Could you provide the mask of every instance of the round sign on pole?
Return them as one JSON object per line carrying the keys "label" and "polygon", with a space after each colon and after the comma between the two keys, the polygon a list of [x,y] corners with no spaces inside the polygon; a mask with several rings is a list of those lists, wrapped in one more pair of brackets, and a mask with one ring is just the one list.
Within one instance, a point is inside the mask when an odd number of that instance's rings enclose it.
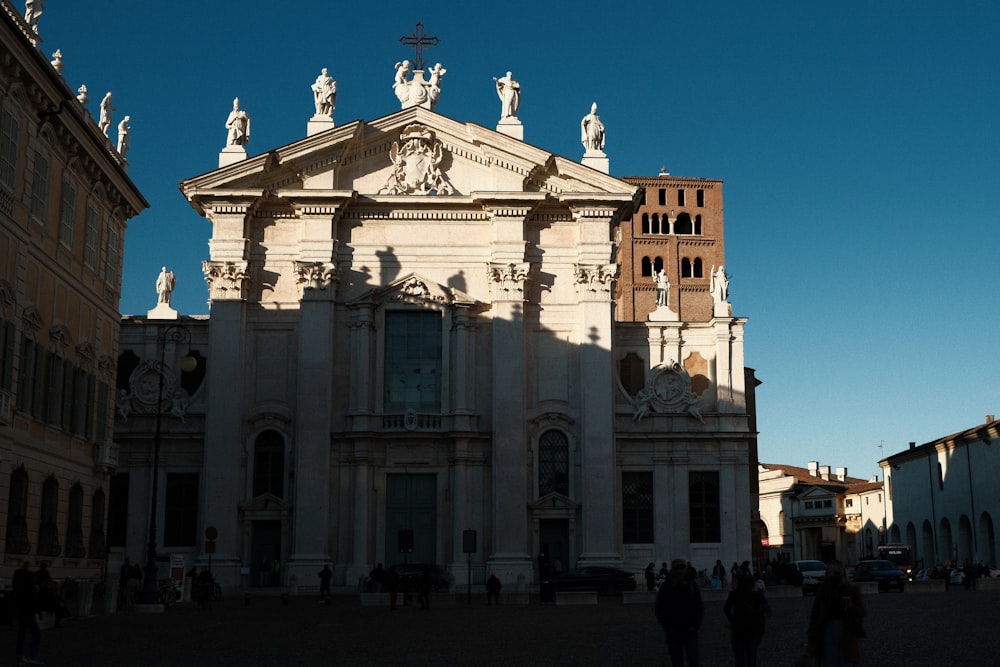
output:
{"label": "round sign on pole", "polygon": [[218,529],[214,526],[208,526],[205,531],[205,537],[209,540],[213,540],[217,539],[218,535]]}

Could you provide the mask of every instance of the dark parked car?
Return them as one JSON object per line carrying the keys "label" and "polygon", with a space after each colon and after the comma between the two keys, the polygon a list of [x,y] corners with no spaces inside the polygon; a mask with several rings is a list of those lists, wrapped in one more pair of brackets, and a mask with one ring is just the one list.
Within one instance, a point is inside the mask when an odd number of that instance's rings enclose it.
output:
{"label": "dark parked car", "polygon": [[562,591],[595,591],[609,594],[624,591],[632,591],[636,589],[635,575],[616,568],[600,566],[588,566],[562,574],[552,580],[555,590]]}
{"label": "dark parked car", "polygon": [[447,591],[452,587],[453,579],[449,572],[439,565],[418,563],[394,564],[389,569],[397,574],[399,582],[399,591],[404,592],[418,592],[424,568],[429,568],[430,586],[432,591]]}
{"label": "dark parked car", "polygon": [[858,563],[851,576],[852,580],[856,582],[873,581],[877,582],[880,591],[895,588],[903,592],[906,578],[906,574],[890,561],[884,560],[865,560]]}

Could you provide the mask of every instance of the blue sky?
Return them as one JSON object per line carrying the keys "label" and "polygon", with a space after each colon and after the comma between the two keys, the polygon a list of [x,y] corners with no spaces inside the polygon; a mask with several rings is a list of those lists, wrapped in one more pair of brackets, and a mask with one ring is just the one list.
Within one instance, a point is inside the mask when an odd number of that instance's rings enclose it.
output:
{"label": "blue sky", "polygon": [[211,226],[185,203],[176,183],[215,168],[225,140],[224,121],[237,95],[252,118],[251,155],[303,138],[313,107],[309,86],[324,66],[338,82],[336,123],[377,118],[399,110],[391,89],[394,62],[413,56],[398,40],[420,21],[441,41],[425,57],[446,67],[438,113],[493,128],[500,115],[492,79],[510,70],[521,84],[525,141],[579,160],[579,120],[597,100],[614,176],[653,175],[664,165],[673,175],[724,179],[730,297],[736,315],[747,317],[746,364],[757,369],[761,461],[801,465],[815,459],[863,478],[878,473],[878,458],[983,422],[986,414],[1000,414],[998,367],[997,225],[1000,221],[1000,73],[1000,2],[849,1],[722,1],[574,4],[512,1],[486,4],[415,2],[351,3],[175,0],[169,3],[93,0],[86,3],[49,2],[40,24],[45,54],[62,49],[69,86],[88,85],[94,115],[105,91],[112,90],[118,114],[132,116],[130,175],[152,205],[127,228],[122,313],[143,314],[155,305],[154,279],[164,263],[179,276],[173,305],[184,314],[207,314],[207,291],[201,272]]}

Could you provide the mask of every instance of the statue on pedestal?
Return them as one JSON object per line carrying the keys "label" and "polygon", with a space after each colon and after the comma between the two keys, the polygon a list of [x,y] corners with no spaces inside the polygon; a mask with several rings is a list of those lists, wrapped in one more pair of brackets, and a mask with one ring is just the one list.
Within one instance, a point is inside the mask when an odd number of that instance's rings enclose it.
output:
{"label": "statue on pedestal", "polygon": [[605,127],[596,113],[597,105],[595,101],[591,108],[591,112],[581,120],[581,141],[587,151],[602,151],[605,144]]}
{"label": "statue on pedestal", "polygon": [[721,303],[728,300],[729,275],[725,271],[724,266],[720,266],[716,269],[714,266],[711,275],[711,291],[715,303]]}
{"label": "statue on pedestal", "polygon": [[498,78],[494,77],[497,93],[501,101],[501,119],[512,117],[517,117],[520,101],[520,84],[512,78],[512,74],[509,70],[504,77]]}
{"label": "statue on pedestal", "polygon": [[35,33],[38,33],[38,21],[44,10],[44,0],[26,0],[24,16],[25,22],[33,29]]}
{"label": "statue on pedestal", "polygon": [[654,274],[654,278],[657,286],[657,297],[656,306],[669,306],[669,291],[670,285],[668,277],[665,271],[661,269]]}
{"label": "statue on pedestal", "polygon": [[393,85],[393,90],[403,109],[415,106],[420,106],[429,110],[433,110],[440,96],[440,80],[448,71],[438,63],[429,70],[430,80],[423,80],[423,70],[414,70],[412,79],[407,82],[407,77],[410,73],[410,60],[395,63],[396,73]]}
{"label": "statue on pedestal", "polygon": [[109,90],[105,95],[100,104],[99,128],[107,138],[113,121],[112,116],[115,109],[112,105],[112,94]]}
{"label": "statue on pedestal", "polygon": [[171,296],[176,284],[176,279],[173,272],[169,272],[164,265],[156,281],[156,289],[158,296],[158,303],[170,306],[171,302]]}
{"label": "statue on pedestal", "polygon": [[315,111],[316,115],[321,115],[332,116],[336,102],[336,82],[328,73],[327,68],[322,68],[321,73],[317,78],[311,89],[314,95]]}
{"label": "statue on pedestal", "polygon": [[130,116],[126,115],[118,126],[117,149],[118,153],[123,159],[126,158],[129,150]]}
{"label": "statue on pedestal", "polygon": [[239,108],[239,99],[235,98],[233,102],[233,108],[228,117],[225,126],[228,130],[227,139],[227,146],[244,146],[249,142],[250,134],[250,118],[248,114]]}

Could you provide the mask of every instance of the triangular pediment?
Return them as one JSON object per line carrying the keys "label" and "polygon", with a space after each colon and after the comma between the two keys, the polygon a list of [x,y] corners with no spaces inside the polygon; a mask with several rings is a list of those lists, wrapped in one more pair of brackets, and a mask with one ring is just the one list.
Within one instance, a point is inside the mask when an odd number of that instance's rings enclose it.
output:
{"label": "triangular pediment", "polygon": [[288,512],[291,508],[291,504],[271,493],[265,493],[241,503],[240,508],[243,512],[250,513],[275,512]]}
{"label": "triangular pediment", "polygon": [[361,303],[373,303],[379,305],[390,303],[407,303],[415,305],[443,305],[447,306],[458,305],[469,307],[475,307],[477,302],[474,298],[456,289],[440,284],[414,273],[410,273],[388,285],[370,290],[357,299],[352,301],[350,305]]}
{"label": "triangular pediment", "polygon": [[[806,499],[813,500],[835,498],[837,494],[828,487],[822,486],[811,486],[806,490],[799,494],[798,493],[798,498],[805,500]],[[818,482],[822,483],[826,481],[819,478]]]}
{"label": "triangular pediment", "polygon": [[580,508],[580,504],[575,502],[563,494],[556,492],[550,492],[537,499],[536,501],[529,503],[529,508],[536,513],[547,513],[568,514],[576,512]]}
{"label": "triangular pediment", "polygon": [[447,202],[531,193],[556,200],[567,198],[619,204],[631,200],[639,189],[623,181],[504,134],[473,123],[459,122],[420,107],[412,107],[368,122],[352,121],[182,182],[179,187],[201,213],[207,204],[221,200],[255,206],[267,199],[314,201],[318,198],[341,197],[378,201],[388,198],[413,197],[416,206],[422,197],[437,207]]}

